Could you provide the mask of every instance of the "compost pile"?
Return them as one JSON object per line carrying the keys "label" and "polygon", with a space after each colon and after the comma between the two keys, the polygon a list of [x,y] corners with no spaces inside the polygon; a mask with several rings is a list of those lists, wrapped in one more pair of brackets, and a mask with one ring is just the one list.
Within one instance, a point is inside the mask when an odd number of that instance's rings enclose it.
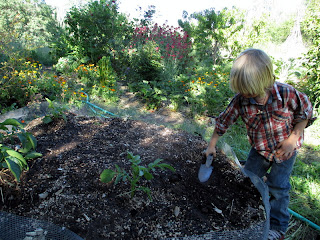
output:
{"label": "compost pile", "polygon": [[[38,141],[37,151],[43,153],[42,157],[29,162],[29,171],[24,173],[20,183],[15,186],[1,183],[3,198],[0,210],[23,216],[44,220],[69,229],[85,239],[155,239],[179,237],[203,234],[212,231],[220,231],[244,229],[264,220],[264,213],[259,193],[253,186],[249,178],[244,177],[240,171],[232,165],[223,153],[219,152],[213,163],[213,175],[207,183],[201,184],[198,180],[197,175],[207,143],[200,137],[189,133],[139,121],[114,118],[110,119],[101,119],[68,114],[66,120],[58,119],[45,125],[39,117],[28,124],[26,130],[34,135]],[[154,178],[150,181],[142,179],[140,185],[151,189],[152,202],[143,191],[137,191],[133,197],[129,194],[130,182],[121,182],[117,185],[102,183],[99,176],[106,167],[115,170],[115,164],[130,173],[131,165],[127,157],[128,151],[141,157],[143,167],[159,158],[176,169],[175,172],[158,169],[153,173]]]}

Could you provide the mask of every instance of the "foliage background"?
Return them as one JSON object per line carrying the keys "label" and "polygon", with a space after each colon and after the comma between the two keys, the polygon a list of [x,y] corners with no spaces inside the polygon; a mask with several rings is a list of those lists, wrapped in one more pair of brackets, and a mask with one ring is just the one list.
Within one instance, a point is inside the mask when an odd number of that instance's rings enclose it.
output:
{"label": "foliage background", "polygon": [[[205,137],[210,137],[211,125],[202,123],[198,124],[196,120],[204,118],[212,119],[225,109],[233,95],[229,87],[228,78],[233,59],[246,48],[255,47],[265,49],[274,60],[275,72],[278,81],[288,82],[307,94],[315,107],[315,115],[319,114],[320,90],[319,71],[320,51],[320,29],[320,0],[309,0],[304,2],[305,14],[293,14],[277,20],[278,14],[266,11],[252,14],[236,8],[217,10],[212,8],[199,12],[190,13],[185,12],[179,22],[179,27],[158,24],[153,19],[157,11],[154,6],[141,10],[140,18],[131,20],[119,10],[118,1],[106,0],[90,1],[86,4],[73,6],[68,12],[62,22],[58,22],[53,8],[39,0],[14,0],[10,1],[0,0],[0,109],[2,113],[47,99],[68,106],[81,106],[88,96],[101,105],[113,103],[117,104],[121,96],[128,91],[136,95],[150,112],[165,108],[175,112],[180,112],[186,117],[194,120],[198,128],[205,128]],[[314,222],[320,224],[319,205],[319,185],[319,159],[302,154],[292,177],[293,193],[304,194],[307,198],[300,198],[298,194],[294,194],[290,207],[297,209]],[[223,137],[226,142],[231,143],[237,154],[244,159],[249,149],[241,120]],[[281,54],[287,43],[291,41],[301,41],[307,50],[298,57],[287,58]],[[319,147],[311,141],[306,144],[307,150],[318,154]],[[316,144],[320,132],[313,127],[314,134],[310,137]],[[299,228],[294,234],[300,236],[307,233]],[[298,22],[300,27],[299,35],[293,34]],[[295,50],[295,45],[288,48],[288,52]]]}

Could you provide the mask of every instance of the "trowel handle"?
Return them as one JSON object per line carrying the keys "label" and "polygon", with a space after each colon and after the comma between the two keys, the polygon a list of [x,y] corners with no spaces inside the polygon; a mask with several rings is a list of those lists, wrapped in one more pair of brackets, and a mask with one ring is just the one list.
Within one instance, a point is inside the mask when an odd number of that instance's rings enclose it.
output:
{"label": "trowel handle", "polygon": [[213,159],[213,154],[212,153],[208,155],[206,161],[205,165],[207,166],[205,167],[210,167],[212,163]]}

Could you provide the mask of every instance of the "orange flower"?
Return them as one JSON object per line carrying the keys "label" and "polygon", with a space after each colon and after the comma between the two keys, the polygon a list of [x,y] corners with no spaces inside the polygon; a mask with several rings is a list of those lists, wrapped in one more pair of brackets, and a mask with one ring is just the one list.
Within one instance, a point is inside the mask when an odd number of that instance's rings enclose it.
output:
{"label": "orange flower", "polygon": [[21,120],[21,123],[25,123],[25,121],[23,120]]}

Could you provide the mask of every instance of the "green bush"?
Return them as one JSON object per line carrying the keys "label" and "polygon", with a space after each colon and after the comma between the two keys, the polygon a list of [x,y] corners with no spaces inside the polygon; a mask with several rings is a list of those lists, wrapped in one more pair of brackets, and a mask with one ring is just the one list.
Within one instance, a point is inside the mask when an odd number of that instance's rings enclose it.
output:
{"label": "green bush", "polygon": [[65,20],[67,33],[66,40],[71,49],[76,55],[80,59],[87,57],[89,58],[91,63],[95,63],[104,56],[111,56],[115,58],[120,54],[117,53],[124,48],[124,44],[131,36],[130,31],[132,30],[124,14],[120,14],[118,11],[118,6],[116,1],[110,0],[100,0],[98,1],[92,1],[85,5],[79,7],[77,6],[72,7],[68,13]]}
{"label": "green bush", "polygon": [[73,72],[80,64],[80,62],[75,56],[69,55],[68,56],[59,58],[57,62],[54,66],[54,69],[58,72],[64,73],[67,74]]}
{"label": "green bush", "polygon": [[[39,1],[22,1],[18,0],[6,1],[0,0],[0,7],[1,11],[0,20],[0,50],[2,50],[3,54],[11,58],[30,57],[37,61],[44,61],[40,63],[50,64],[51,60],[49,55],[43,51],[47,47],[49,47],[52,41],[58,39],[59,37],[58,33],[61,28],[55,18],[53,12],[52,8],[48,5]],[[47,57],[43,57],[44,53]]]}
{"label": "green bush", "polygon": [[314,103],[314,107],[318,109],[318,113],[320,113],[320,70],[319,66],[320,56],[320,20],[318,14],[320,10],[319,0],[312,0],[308,6],[308,9],[306,13],[306,16],[303,22],[304,30],[305,34],[308,36],[311,41],[311,46],[306,56],[307,61],[304,65],[308,70],[306,78],[309,91],[307,93],[310,98],[310,100]]}

